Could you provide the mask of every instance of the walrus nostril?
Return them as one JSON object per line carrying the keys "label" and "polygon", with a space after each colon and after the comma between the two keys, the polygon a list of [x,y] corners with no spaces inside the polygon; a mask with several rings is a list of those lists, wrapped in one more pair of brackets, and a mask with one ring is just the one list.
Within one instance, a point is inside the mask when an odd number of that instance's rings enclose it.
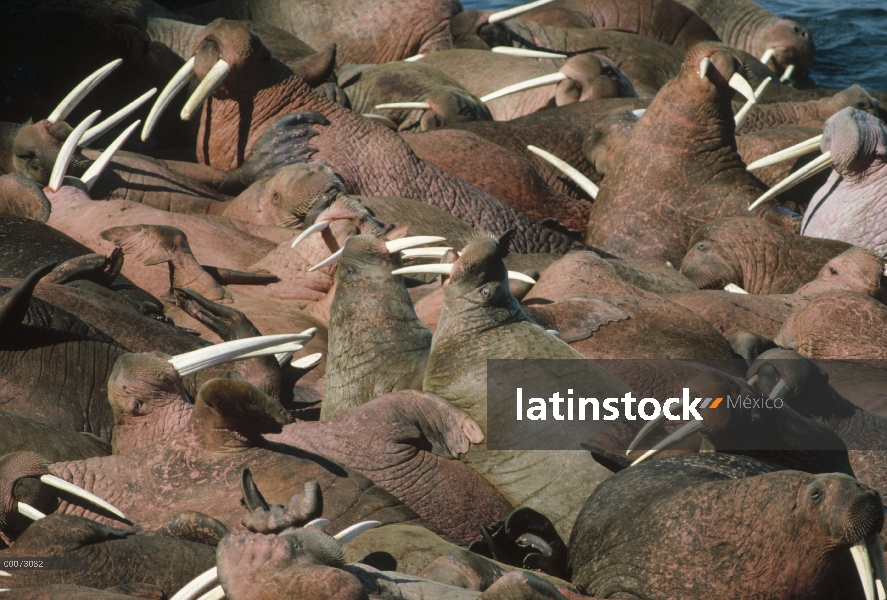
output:
{"label": "walrus nostril", "polygon": [[[844,512],[845,519],[844,528],[844,537],[847,542],[855,542],[873,533],[878,529],[877,525],[883,524],[884,512],[880,501],[876,494],[870,493],[866,493],[855,496],[847,505]],[[857,483],[856,486],[860,488],[864,487]]]}

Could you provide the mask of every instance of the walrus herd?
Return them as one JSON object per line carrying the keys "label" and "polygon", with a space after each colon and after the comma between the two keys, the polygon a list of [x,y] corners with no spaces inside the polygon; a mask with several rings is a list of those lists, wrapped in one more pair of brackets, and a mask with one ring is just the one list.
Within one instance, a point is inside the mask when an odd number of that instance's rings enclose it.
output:
{"label": "walrus herd", "polygon": [[[816,48],[808,30],[747,0],[542,0],[500,11],[463,10],[458,0],[49,0],[0,6],[0,462],[0,598],[15,599],[327,600],[834,599],[887,600],[882,490],[887,492],[887,115],[876,90],[818,88],[810,77]],[[538,412],[524,412],[524,392],[543,380],[570,398],[530,399]],[[574,375],[583,381],[577,412],[594,405],[594,423],[574,423]],[[517,408],[495,404],[499,389],[518,390]],[[598,398],[615,416],[598,417]]]}

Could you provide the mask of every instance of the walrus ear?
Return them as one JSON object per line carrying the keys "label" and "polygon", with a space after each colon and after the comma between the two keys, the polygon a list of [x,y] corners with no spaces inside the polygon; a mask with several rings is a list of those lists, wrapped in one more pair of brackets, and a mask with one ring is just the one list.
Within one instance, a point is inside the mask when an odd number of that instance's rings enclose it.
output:
{"label": "walrus ear", "polygon": [[515,229],[509,229],[500,236],[498,240],[498,246],[497,257],[504,259],[508,255],[509,251],[509,247],[511,242],[515,235]]}
{"label": "walrus ear", "polygon": [[334,42],[321,51],[307,57],[291,67],[295,73],[309,85],[313,86],[318,85],[327,81],[334,69],[335,65],[337,47]]}
{"label": "walrus ear", "polygon": [[7,333],[21,324],[26,315],[33,292],[38,282],[56,266],[54,262],[43,265],[32,272],[7,293],[0,298],[0,335]]}

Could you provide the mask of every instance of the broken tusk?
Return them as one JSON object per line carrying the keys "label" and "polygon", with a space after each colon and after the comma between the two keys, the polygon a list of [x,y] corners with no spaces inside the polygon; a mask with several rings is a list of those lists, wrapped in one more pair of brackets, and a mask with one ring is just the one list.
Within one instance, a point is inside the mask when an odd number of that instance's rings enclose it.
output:
{"label": "broken tusk", "polygon": [[867,547],[864,539],[861,539],[851,547],[850,551],[858,573],[863,589],[866,600],[875,600],[875,594],[874,575]]}
{"label": "broken tusk", "polygon": [[568,79],[567,75],[559,72],[556,72],[520,82],[515,84],[510,85],[488,94],[480,98],[481,102],[486,103],[498,98],[538,87],[555,84]]}
{"label": "broken tusk", "polygon": [[734,73],[730,78],[728,82],[729,86],[743,95],[749,100],[756,101],[755,92],[748,81],[739,73]]}
{"label": "broken tusk", "polygon": [[596,199],[600,188],[579,171],[561,159],[546,151],[532,145],[528,145],[527,149],[545,160],[554,166],[586,192],[592,199]]}
{"label": "broken tusk", "polygon": [[750,211],[762,203],[791,188],[825,170],[831,166],[831,154],[828,150],[823,155],[812,161],[774,186],[754,202],[748,209]]}
{"label": "broken tusk", "polygon": [[740,294],[748,294],[748,292],[739,286],[733,283],[729,283],[724,287],[724,291]]}
{"label": "broken tusk", "polygon": [[197,600],[222,600],[226,597],[226,593],[220,584],[205,594],[199,597]]}
{"label": "broken tusk", "polygon": [[312,327],[301,334],[284,334],[254,337],[226,342],[203,348],[171,357],[168,361],[181,376],[185,376],[221,363],[237,360],[246,353],[295,341],[306,342],[312,338],[314,332]]}
{"label": "broken tusk", "polygon": [[424,54],[418,54],[407,58],[402,61],[404,62],[415,62],[424,58]]}
{"label": "broken tusk", "polygon": [[398,129],[398,125],[390,119],[381,115],[374,114],[370,113],[363,113],[362,116],[378,123],[391,129],[396,131]]}
{"label": "broken tusk", "polygon": [[710,59],[707,57],[703,57],[699,64],[699,71],[700,81],[706,77],[708,68],[710,64]]}
{"label": "broken tusk", "polygon": [[386,247],[389,253],[398,252],[421,245],[445,241],[446,237],[434,236],[412,236],[386,242]]}
{"label": "broken tusk", "polygon": [[193,57],[184,63],[167,84],[161,92],[151,109],[147,118],[141,134],[141,139],[143,142],[147,140],[160,117],[165,110],[174,98],[190,81],[194,76],[194,70],[195,58]]}
{"label": "broken tusk", "polygon": [[406,249],[401,251],[401,257],[404,259],[419,258],[441,258],[449,251],[453,249],[450,247],[433,247],[431,248],[420,248]]}
{"label": "broken tusk", "polygon": [[188,121],[202,104],[223,81],[228,74],[230,70],[228,63],[222,59],[219,59],[216,64],[212,67],[185,104],[181,112],[180,116],[182,120]]}
{"label": "broken tusk", "polygon": [[661,441],[632,463],[631,466],[635,466],[645,461],[656,454],[673,446],[701,430],[701,421],[691,421],[678,429]]}
{"label": "broken tusk", "polygon": [[341,257],[344,249],[341,248],[322,261],[308,269],[308,272],[313,272],[323,267],[338,261]]}
{"label": "broken tusk", "polygon": [[488,16],[487,23],[493,24],[512,18],[546,4],[554,0],[536,0],[536,1],[510,8],[505,10],[492,13]]}
{"label": "broken tusk", "polygon": [[56,192],[60,189],[64,177],[69,163],[78,145],[79,140],[101,113],[101,111],[95,111],[81,122],[69,135],[60,149],[51,173],[48,186],[51,191]]}
{"label": "broken tusk", "polygon": [[309,236],[314,233],[325,229],[330,226],[330,221],[323,220],[325,221],[319,221],[303,231],[292,243],[291,247],[294,248],[302,241]]}
{"label": "broken tusk", "polygon": [[95,183],[121,146],[125,143],[136,128],[141,124],[141,120],[137,120],[125,130],[104,150],[100,156],[87,170],[81,178],[85,185],[89,192]]}
{"label": "broken tusk", "polygon": [[795,69],[795,64],[789,64],[780,78],[780,82],[783,83],[790,79]]}
{"label": "broken tusk", "polygon": [[535,285],[536,281],[527,275],[516,271],[508,271],[508,278],[511,280],[516,280]]}
{"label": "broken tusk", "polygon": [[63,120],[70,114],[89,92],[93,89],[122,63],[122,59],[116,59],[92,73],[73,89],[52,112],[47,120],[52,123]]}
{"label": "broken tusk", "polygon": [[323,356],[323,353],[316,353],[293,361],[289,364],[296,369],[307,370],[319,364]]}
{"label": "broken tusk", "polygon": [[44,518],[46,515],[40,511],[33,507],[25,503],[21,502],[17,502],[17,511],[22,515],[32,520],[38,520]]}
{"label": "broken tusk", "polygon": [[799,157],[819,149],[823,135],[821,134],[814,137],[757,160],[747,166],[747,170],[751,171],[778,163],[787,160]]}
{"label": "broken tusk", "polygon": [[741,126],[751,109],[756,103],[771,82],[771,78],[766,78],[754,92],[755,100],[747,100],[745,104],[741,108],[734,117],[735,125],[737,128]]}
{"label": "broken tusk", "polygon": [[49,474],[40,476],[40,481],[45,484],[85,500],[113,514],[123,520],[127,520],[123,513],[112,505],[94,494],[76,485],[58,477]]}
{"label": "broken tusk", "polygon": [[775,48],[769,48],[761,55],[760,60],[761,63],[765,64],[774,56],[775,52]]}
{"label": "broken tusk", "polygon": [[397,102],[393,103],[388,103],[377,105],[373,109],[396,109],[419,110],[426,110],[431,108],[430,104],[423,102]]}
{"label": "broken tusk", "polygon": [[97,125],[89,129],[79,141],[79,146],[85,147],[97,139],[115,126],[136,110],[156,93],[157,89],[153,88]]}
{"label": "broken tusk", "polygon": [[319,518],[311,521],[305,524],[305,526],[316,526],[314,527],[324,528],[330,525],[331,522],[327,519],[323,518]]}
{"label": "broken tusk", "polygon": [[564,54],[541,51],[522,48],[518,48],[507,46],[497,46],[492,48],[492,52],[499,54],[523,57],[532,58],[541,58],[564,59],[568,58],[568,56]]}
{"label": "broken tusk", "polygon": [[382,523],[378,521],[364,521],[353,525],[340,532],[333,537],[341,543],[344,544],[357,537],[364,532],[382,525]]}
{"label": "broken tusk", "polygon": [[198,597],[198,594],[207,587],[218,583],[218,574],[217,567],[213,567],[193,579],[178,591],[170,600],[193,600]]}

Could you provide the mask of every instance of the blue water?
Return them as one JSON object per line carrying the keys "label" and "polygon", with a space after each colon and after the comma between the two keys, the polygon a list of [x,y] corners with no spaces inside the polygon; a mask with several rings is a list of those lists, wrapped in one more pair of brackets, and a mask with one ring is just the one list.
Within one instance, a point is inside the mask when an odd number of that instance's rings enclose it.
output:
{"label": "blue water", "polygon": [[[760,4],[777,15],[795,20],[810,31],[816,46],[816,59],[810,75],[819,87],[844,88],[856,83],[871,91],[887,91],[887,0],[758,0]],[[486,9],[505,8],[522,3],[518,0],[462,0],[464,9],[482,8]]]}

